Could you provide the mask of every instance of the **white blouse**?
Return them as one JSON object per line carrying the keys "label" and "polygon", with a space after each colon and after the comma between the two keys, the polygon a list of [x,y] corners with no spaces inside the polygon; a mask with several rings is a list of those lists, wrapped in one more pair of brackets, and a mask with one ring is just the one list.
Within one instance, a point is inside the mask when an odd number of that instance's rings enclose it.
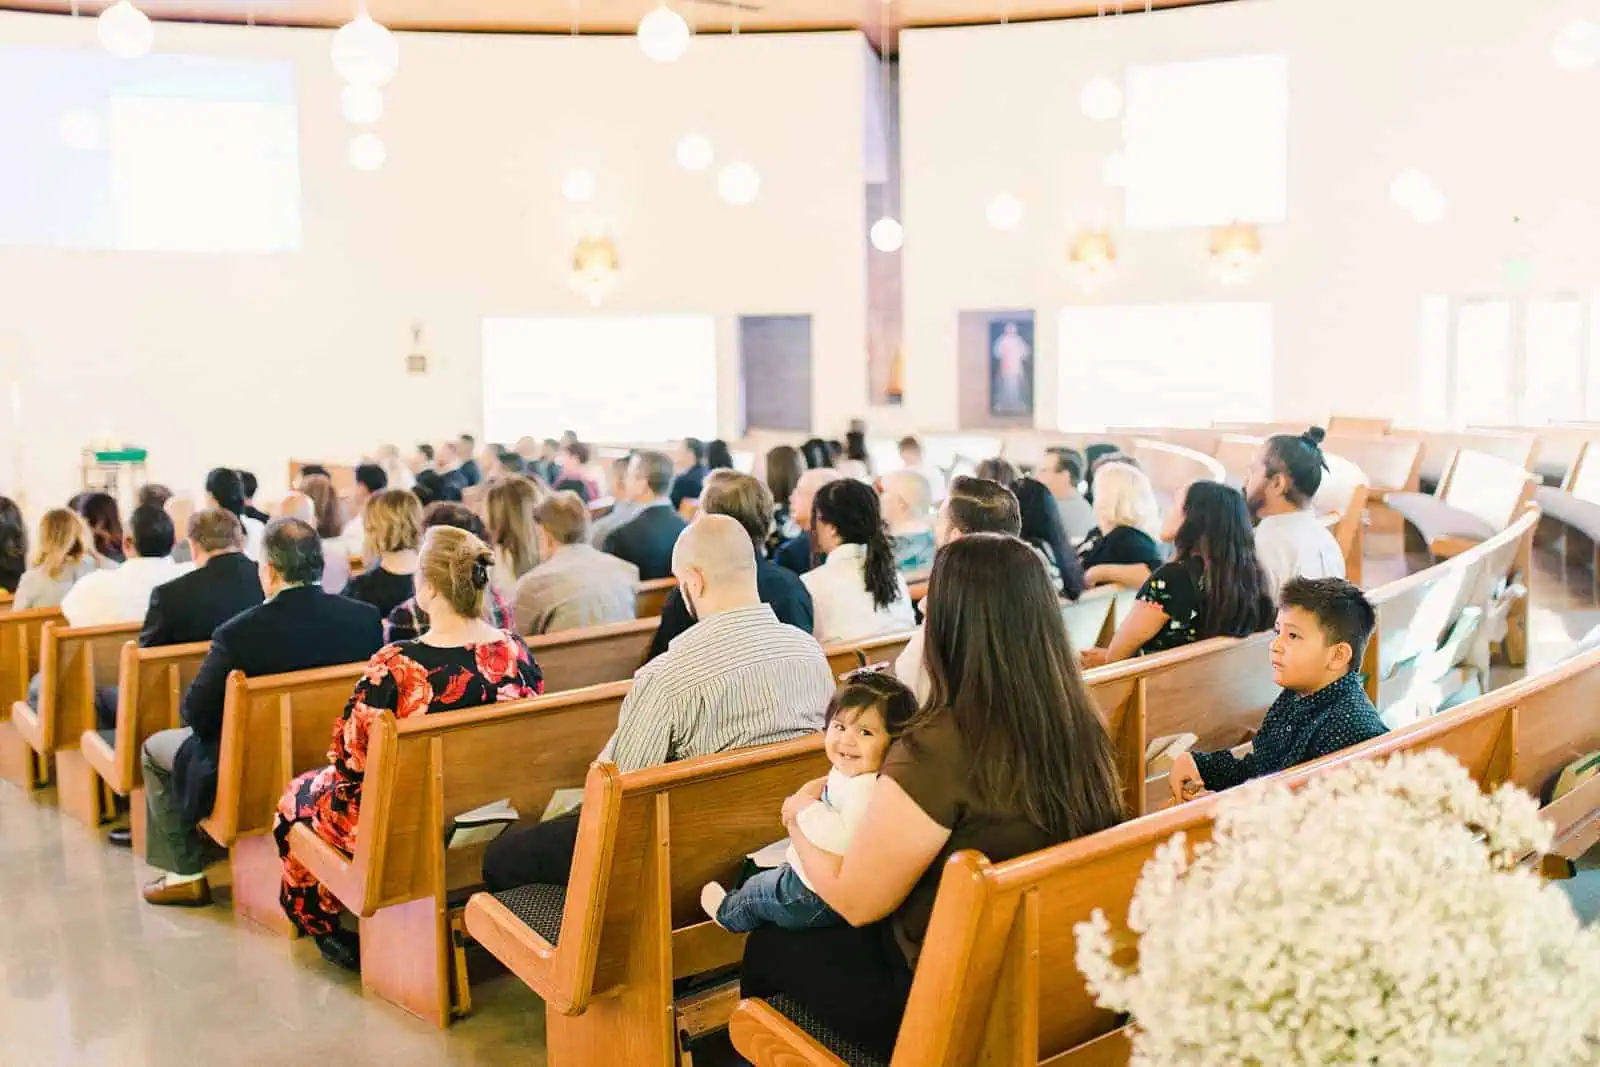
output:
{"label": "white blouse", "polygon": [[820,566],[801,576],[813,600],[815,636],[822,643],[849,641],[909,631],[916,626],[911,599],[905,581],[896,574],[897,596],[887,607],[877,607],[866,587],[864,570],[866,558],[865,545],[847,544],[836,547]]}

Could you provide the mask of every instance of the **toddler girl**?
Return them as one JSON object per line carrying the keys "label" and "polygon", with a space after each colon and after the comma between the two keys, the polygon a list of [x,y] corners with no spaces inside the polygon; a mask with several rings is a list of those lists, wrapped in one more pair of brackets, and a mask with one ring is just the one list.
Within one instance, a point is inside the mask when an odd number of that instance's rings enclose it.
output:
{"label": "toddler girl", "polygon": [[[916,699],[907,687],[887,673],[871,668],[850,673],[836,692],[826,711],[825,748],[832,766],[819,799],[802,810],[795,821],[808,840],[820,848],[842,856],[867,807],[875,781],[892,739],[899,735],[916,710]],[[714,881],[702,889],[702,908],[723,927],[735,933],[747,932],[766,922],[790,930],[836,925],[843,921],[814,891],[791,844],[783,865],[760,872],[730,894]]]}

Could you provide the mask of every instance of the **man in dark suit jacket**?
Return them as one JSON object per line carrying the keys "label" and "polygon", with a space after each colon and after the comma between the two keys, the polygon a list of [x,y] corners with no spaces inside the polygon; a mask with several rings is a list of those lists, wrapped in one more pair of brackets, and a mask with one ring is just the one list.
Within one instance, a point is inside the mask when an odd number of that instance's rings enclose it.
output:
{"label": "man in dark suit jacket", "polygon": [[381,646],[381,624],[375,607],[324,593],[320,585],[323,568],[321,541],[313,527],[297,519],[282,518],[269,525],[263,539],[261,572],[267,600],[224,623],[212,635],[212,646],[181,704],[185,727],[153,734],[143,748],[147,811],[147,863],[169,873],[144,888],[144,900],[156,905],[202,905],[210,903],[210,889],[203,874],[210,850],[197,832],[197,823],[209,813],[215,798],[226,680],[231,670],[261,676],[367,660]]}
{"label": "man in dark suit jacket", "polygon": [[[739,521],[750,535],[755,547],[757,588],[760,601],[771,606],[778,620],[810,634],[813,630],[814,610],[811,595],[798,575],[767,559],[764,554],[764,543],[773,521],[774,502],[771,493],[765,484],[752,476],[729,470],[716,470],[708,476],[701,499],[701,513],[726,515]],[[647,658],[652,659],[666,651],[671,641],[696,623],[679,589],[673,589],[664,602],[661,619]]]}
{"label": "man in dark suit jacket", "polygon": [[602,546],[604,551],[632,563],[639,568],[641,581],[670,577],[673,547],[687,524],[665,495],[673,479],[673,461],[663,453],[646,451],[633,456],[625,483],[629,499],[639,505],[640,509],[633,519],[613,530],[606,538]]}
{"label": "man in dark suit jacket", "polygon": [[188,542],[197,569],[155,588],[151,596],[139,640],[142,648],[209,641],[217,628],[238,614],[263,602],[258,565],[243,554],[245,535],[240,519],[224,509],[206,509],[193,514],[188,525]]}
{"label": "man in dark suit jacket", "polygon": [[679,471],[672,481],[669,496],[670,502],[675,510],[686,499],[698,499],[702,494],[704,482],[708,472],[704,464],[705,446],[700,440],[691,437],[684,439],[678,453],[677,460]]}
{"label": "man in dark suit jacket", "polygon": [[467,486],[477,486],[482,479],[482,473],[475,459],[476,451],[476,445],[475,438],[469,434],[461,434],[456,443],[456,449],[461,461],[460,471]]}

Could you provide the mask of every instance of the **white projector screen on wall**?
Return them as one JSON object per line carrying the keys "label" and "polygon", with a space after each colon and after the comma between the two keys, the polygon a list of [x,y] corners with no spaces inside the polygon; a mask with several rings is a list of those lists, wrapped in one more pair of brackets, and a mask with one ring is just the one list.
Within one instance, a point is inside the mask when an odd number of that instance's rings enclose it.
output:
{"label": "white projector screen on wall", "polygon": [[586,442],[662,442],[687,436],[715,438],[717,422],[717,359],[715,319],[708,315],[488,318],[483,325],[484,434],[488,440],[509,444],[524,436],[552,438],[570,429]]}
{"label": "white projector screen on wall", "polygon": [[97,50],[0,44],[0,143],[5,145],[0,174],[0,245],[127,251],[246,252],[293,251],[300,247],[298,120],[293,63],[283,60],[157,53],[130,62]]}

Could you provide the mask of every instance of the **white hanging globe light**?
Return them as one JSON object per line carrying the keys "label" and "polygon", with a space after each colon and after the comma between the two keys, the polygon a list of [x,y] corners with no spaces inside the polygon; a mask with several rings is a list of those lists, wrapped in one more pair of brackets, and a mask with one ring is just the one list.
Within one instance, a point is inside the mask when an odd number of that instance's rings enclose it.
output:
{"label": "white hanging globe light", "polygon": [[562,187],[563,196],[568,200],[575,203],[586,203],[594,200],[598,190],[598,182],[593,173],[583,168],[575,168],[568,171],[563,178]]}
{"label": "white hanging globe light", "polygon": [[340,105],[342,114],[348,121],[360,125],[369,125],[381,119],[384,109],[384,100],[381,90],[370,86],[354,85],[347,85],[342,88],[340,95]]}
{"label": "white hanging globe light", "polygon": [[680,139],[676,148],[677,163],[686,171],[699,172],[706,170],[714,161],[714,150],[711,141],[700,133],[690,133]]}
{"label": "white hanging globe light", "polygon": [[371,172],[380,169],[386,161],[387,153],[384,143],[375,133],[365,132],[354,137],[348,146],[348,159],[352,166],[359,170]]}
{"label": "white hanging globe light", "polygon": [[344,25],[334,34],[331,45],[332,64],[337,72],[348,84],[376,89],[386,84],[396,75],[399,59],[398,40],[387,28],[374,20],[363,10],[355,19]]}
{"label": "white hanging globe light", "polygon": [[1579,19],[1567,24],[1556,36],[1551,45],[1552,58],[1558,67],[1566,71],[1580,72],[1592,69],[1600,62],[1600,25],[1584,19]]}
{"label": "white hanging globe light", "polygon": [[124,59],[138,58],[148,53],[153,45],[154,33],[153,25],[148,17],[128,0],[119,0],[103,10],[97,19],[97,35],[102,46],[113,55]]}
{"label": "white hanging globe light", "polygon": [[1120,150],[1112,153],[1103,160],[1101,168],[1101,177],[1104,185],[1115,188],[1127,188],[1131,183],[1131,164],[1126,154]]}
{"label": "white hanging globe light", "polygon": [[869,231],[869,238],[875,249],[887,253],[893,253],[902,248],[904,241],[904,226],[894,217],[884,216],[874,222]]}
{"label": "white hanging globe light", "polygon": [[98,148],[100,139],[100,122],[94,113],[82,108],[74,108],[63,113],[60,120],[58,130],[62,142],[74,150],[87,151]]}
{"label": "white hanging globe light", "polygon": [[1080,95],[1080,105],[1085,115],[1095,121],[1108,121],[1116,118],[1121,113],[1123,104],[1123,92],[1115,82],[1105,77],[1096,77],[1085,84]]}
{"label": "white hanging globe light", "polygon": [[993,197],[989,202],[986,209],[986,216],[989,224],[998,230],[1007,231],[1015,229],[1020,223],[1024,214],[1024,206],[1018,198],[1009,192],[1002,192]]}
{"label": "white hanging globe light", "polygon": [[739,161],[724,166],[718,174],[717,185],[719,194],[727,203],[739,206],[748,205],[756,199],[760,188],[760,176],[754,167],[747,162]]}
{"label": "white hanging globe light", "polygon": [[674,62],[683,56],[690,43],[691,31],[683,17],[664,4],[658,4],[640,20],[636,32],[639,45],[647,57],[658,62]]}

